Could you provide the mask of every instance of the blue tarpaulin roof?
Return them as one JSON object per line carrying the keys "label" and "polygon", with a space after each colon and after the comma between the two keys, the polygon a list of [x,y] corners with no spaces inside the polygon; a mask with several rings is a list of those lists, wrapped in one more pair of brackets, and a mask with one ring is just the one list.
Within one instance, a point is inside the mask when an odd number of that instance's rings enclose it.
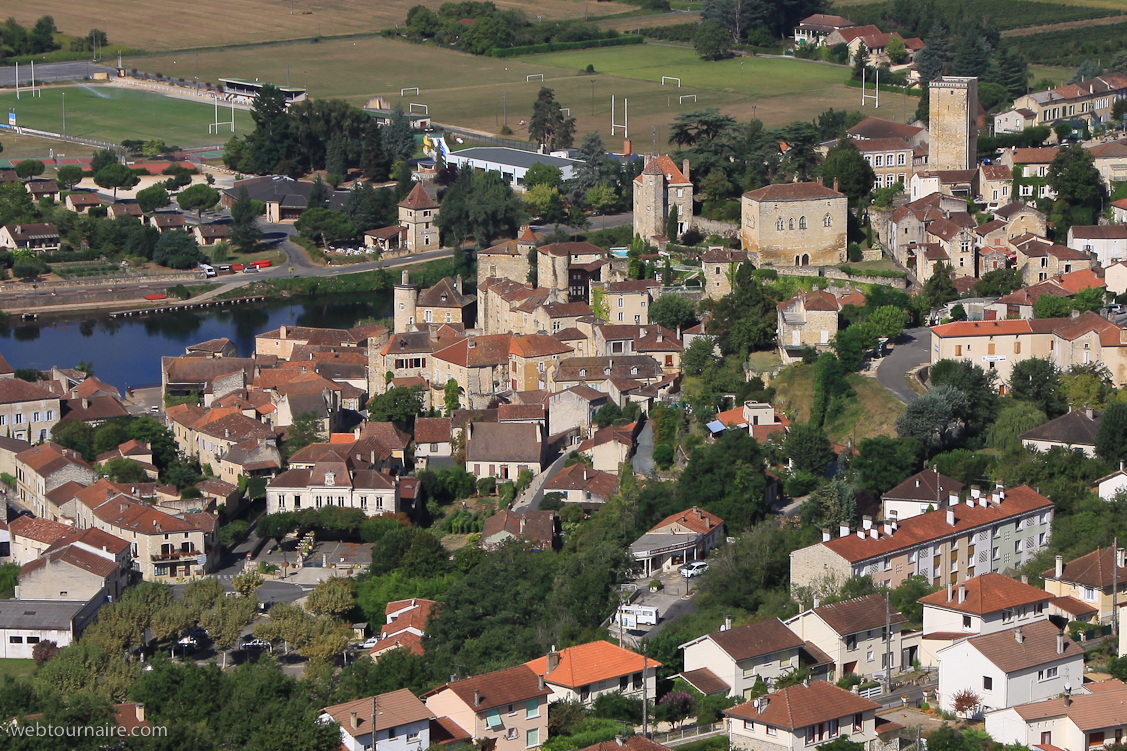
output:
{"label": "blue tarpaulin roof", "polygon": [[723,423],[718,420],[715,420],[706,424],[707,429],[714,434],[722,431],[726,429],[726,427]]}

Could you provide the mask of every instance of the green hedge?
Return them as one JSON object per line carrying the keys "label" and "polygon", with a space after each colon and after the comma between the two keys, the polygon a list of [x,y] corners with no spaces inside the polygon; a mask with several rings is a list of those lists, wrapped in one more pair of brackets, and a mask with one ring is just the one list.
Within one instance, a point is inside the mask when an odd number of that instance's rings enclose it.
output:
{"label": "green hedge", "polygon": [[[974,4],[974,15],[981,17],[989,17],[994,27],[1001,31],[1014,28],[1036,26],[1105,17],[1121,14],[1120,10],[1052,2],[1039,2],[1031,0],[976,0]],[[886,18],[889,6],[886,2],[849,5],[849,18],[858,25],[874,24],[888,31],[892,30]],[[966,5],[960,0],[937,0],[935,5],[940,15],[950,24],[962,21],[966,10]]]}
{"label": "green hedge", "polygon": [[522,46],[503,48],[494,48],[490,54],[495,57],[512,57],[521,55],[569,50],[626,45],[642,44],[644,40],[643,36],[633,35],[624,35],[612,38],[571,42],[553,42]]}
{"label": "green hedge", "polygon": [[653,27],[647,27],[639,29],[641,36],[669,41],[692,42],[700,28],[700,23],[683,23],[665,26]]}
{"label": "green hedge", "polygon": [[[879,90],[893,93],[904,94],[910,96],[922,97],[923,89],[919,87],[908,88],[886,84],[879,84]],[[846,79],[844,83],[847,87],[862,88],[862,82],[850,79]],[[871,88],[872,82],[865,82],[865,89]]]}
{"label": "green hedge", "polygon": [[850,266],[843,265],[838,267],[842,271],[851,277],[856,276],[865,276],[889,278],[903,278],[904,274],[903,272],[888,270],[872,270],[856,269]]}

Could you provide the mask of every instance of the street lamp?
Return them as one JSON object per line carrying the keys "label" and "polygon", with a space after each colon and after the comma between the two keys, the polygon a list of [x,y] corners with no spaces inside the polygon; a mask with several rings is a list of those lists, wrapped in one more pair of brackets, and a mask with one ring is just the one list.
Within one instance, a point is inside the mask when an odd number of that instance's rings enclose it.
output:
{"label": "street lamp", "polygon": [[591,85],[591,101],[592,109],[591,113],[593,117],[595,113],[595,97],[594,99],[595,80],[594,78],[590,79]]}
{"label": "street lamp", "polygon": [[65,96],[65,92],[62,92],[62,134],[65,139],[66,136],[66,129]]}

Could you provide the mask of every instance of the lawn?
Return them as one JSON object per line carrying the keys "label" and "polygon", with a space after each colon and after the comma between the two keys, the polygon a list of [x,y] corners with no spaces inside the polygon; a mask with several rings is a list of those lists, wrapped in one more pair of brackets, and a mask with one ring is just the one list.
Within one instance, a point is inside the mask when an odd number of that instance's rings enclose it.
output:
{"label": "lawn", "polygon": [[43,159],[58,156],[78,157],[87,156],[93,153],[94,147],[35,136],[21,135],[6,131],[0,134],[0,141],[3,147],[3,153],[0,157],[0,167],[10,167],[10,159],[35,158]]}
{"label": "lawn", "polygon": [[15,678],[22,678],[30,676],[34,671],[36,666],[34,660],[28,659],[4,659],[0,661],[0,677],[9,675]]}
{"label": "lawn", "polygon": [[[83,33],[92,28],[107,29],[111,43],[121,43],[140,49],[159,51],[253,43],[318,36],[375,33],[404,22],[408,9],[417,4],[417,0],[335,0],[331,3],[314,3],[309,0],[292,0],[292,6],[285,0],[240,0],[236,3],[219,0],[170,0],[161,4],[146,3],[141,0],[107,0],[97,3],[75,3],[68,0],[39,0],[34,3],[15,3],[5,11],[22,24],[31,25],[41,15],[50,14],[63,33]],[[520,8],[530,16],[542,15],[546,19],[582,17],[587,7],[586,0],[493,0],[500,9]],[[611,12],[629,12],[634,6],[616,4]]]}
{"label": "lawn", "polygon": [[[842,412],[827,420],[825,429],[832,442],[843,444],[850,440],[856,445],[860,440],[878,435],[895,435],[895,420],[905,407],[894,395],[875,380],[858,374],[850,374],[847,379],[857,395],[846,401]],[[796,364],[785,369],[769,384],[777,389],[775,406],[781,408],[792,420],[803,421],[808,418],[808,411],[813,398],[813,365]]]}
{"label": "lawn", "polygon": [[[185,147],[221,143],[230,138],[230,132],[209,135],[207,126],[214,121],[214,109],[210,105],[110,86],[82,86],[43,87],[41,97],[24,96],[17,101],[15,92],[0,94],[0,108],[16,111],[18,125],[53,132],[63,132],[63,106],[65,93],[66,131],[68,135],[116,143],[126,139],[157,139]],[[235,110],[236,133],[249,132],[253,127],[249,111]],[[55,148],[64,150],[72,157],[85,149],[61,143]],[[230,115],[229,109],[226,114],[220,113],[221,120]]]}
{"label": "lawn", "polygon": [[[746,58],[742,76],[739,60],[704,63],[690,49],[653,45],[596,49],[503,59],[479,56],[383,38],[298,43],[284,47],[284,54],[268,55],[258,48],[144,57],[125,61],[125,66],[192,79],[198,61],[200,81],[234,76],[308,87],[313,97],[341,97],[361,107],[376,94],[407,106],[413,102],[427,105],[434,121],[497,133],[506,121],[518,139],[528,138],[526,124],[541,84],[552,88],[561,104],[577,119],[577,133],[598,131],[613,150],[621,148],[621,128],[610,138],[611,95],[629,99],[630,131],[637,151],[665,150],[666,128],[678,113],[698,107],[718,107],[743,121],[755,116],[776,127],[797,119],[810,120],[829,107],[859,109],[860,92],[841,85],[848,74],[846,68],[790,59]],[[881,97],[880,116],[899,121],[914,113],[917,100],[887,93]],[[661,75],[681,76],[682,87],[660,86]],[[592,76],[578,74],[589,62],[601,73]],[[419,86],[420,93],[400,97],[401,88]],[[546,80],[525,82],[529,74],[543,74]],[[684,95],[696,95],[697,101],[678,102]]]}

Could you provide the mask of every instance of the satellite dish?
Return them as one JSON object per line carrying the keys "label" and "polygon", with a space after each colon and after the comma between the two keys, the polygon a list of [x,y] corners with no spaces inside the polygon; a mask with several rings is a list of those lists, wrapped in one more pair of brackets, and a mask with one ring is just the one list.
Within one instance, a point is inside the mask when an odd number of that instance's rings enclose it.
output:
{"label": "satellite dish", "polygon": [[760,706],[760,700],[756,698],[753,702],[753,706],[758,710]]}
{"label": "satellite dish", "polygon": [[1064,688],[1066,692],[1071,692],[1072,688],[1070,683],[1067,682],[1064,684]]}

